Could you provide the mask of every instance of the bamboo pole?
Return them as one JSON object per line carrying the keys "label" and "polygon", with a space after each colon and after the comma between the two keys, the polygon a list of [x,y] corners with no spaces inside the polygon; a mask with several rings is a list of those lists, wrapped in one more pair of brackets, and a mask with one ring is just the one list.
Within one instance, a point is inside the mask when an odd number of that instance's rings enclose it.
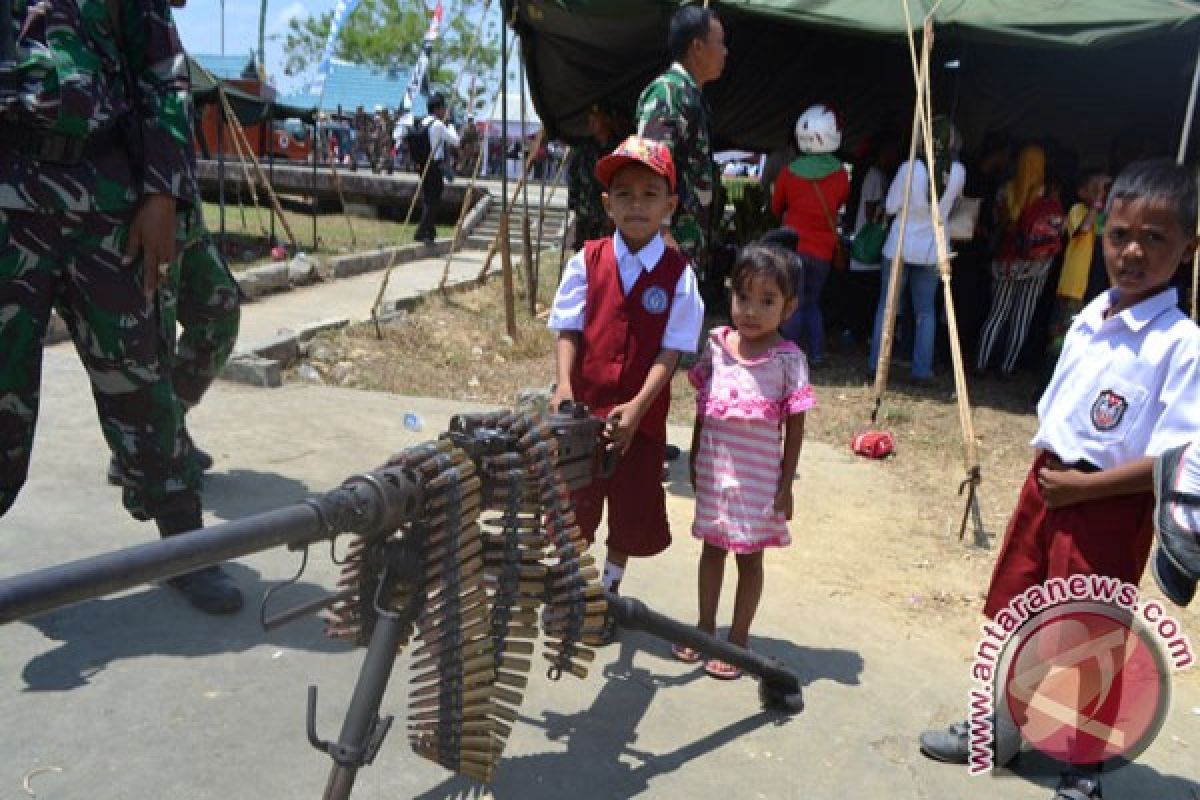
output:
{"label": "bamboo pole", "polygon": [[[357,237],[351,221],[350,215],[346,213],[346,205],[336,158],[330,158],[331,173],[333,177],[334,186],[338,196],[342,212],[342,216],[346,223],[351,236],[351,242],[353,247],[357,247]],[[340,157],[340,143],[339,145],[339,159]]]}
{"label": "bamboo pole", "polygon": [[[515,206],[519,195],[525,183],[525,177],[528,173],[529,161],[529,156],[527,153],[524,172],[511,195],[511,201],[505,204],[505,208],[502,212],[502,216],[507,219],[511,208]],[[499,227],[494,240],[490,247],[478,279],[482,280],[486,275],[501,240]],[[540,144],[545,132],[544,127],[538,134],[535,141],[534,153]]]}
{"label": "bamboo pole", "polygon": [[[1178,149],[1177,164],[1184,164],[1190,138],[1197,98],[1197,93],[1200,86],[1200,44],[1198,44],[1196,59],[1193,72],[1193,78]],[[1200,309],[1200,263],[1200,249],[1193,256],[1191,293],[1190,294],[1190,305],[1191,319],[1195,322],[1199,319]],[[1197,234],[1200,235],[1200,215],[1198,215],[1197,224]]]}
{"label": "bamboo pole", "polygon": [[[264,237],[269,239],[269,233],[261,218],[261,208],[255,183],[249,171],[248,161],[236,133],[231,135],[232,140],[245,183],[250,192],[252,200],[256,210],[256,219]],[[248,229],[240,186],[237,188],[238,201],[243,231]],[[224,106],[221,110],[223,116],[226,112]],[[231,125],[230,131],[234,130]]]}
{"label": "bamboo pole", "polygon": [[524,270],[526,282],[527,298],[530,317],[536,316],[536,283],[531,223],[529,215],[522,215],[522,253]]}
{"label": "bamboo pole", "polygon": [[[460,239],[466,215],[471,206],[470,202],[474,194],[483,163],[487,156],[487,150],[489,143],[487,137],[481,137],[480,149],[476,159],[473,171],[460,211],[451,245],[444,264],[442,276],[437,290],[444,292],[448,281],[451,264],[456,251],[460,244]],[[492,99],[493,106],[500,90],[496,92]],[[515,42],[515,38],[509,45],[510,49]]]}
{"label": "bamboo pole", "polygon": [[507,214],[502,214],[498,227],[498,234],[501,242],[500,246],[503,282],[506,330],[515,343],[517,336],[513,279],[513,273],[508,226],[509,222]]}
{"label": "bamboo pole", "polygon": [[223,90],[219,90],[220,97],[231,117],[232,127],[236,135],[242,139],[259,178],[263,183],[274,212],[277,216],[288,237],[293,253],[299,252],[298,242],[284,214],[277,196],[260,163],[250,147],[245,132],[237,118],[232,113],[232,108]]}
{"label": "bamboo pole", "polygon": [[[871,423],[876,423],[887,383],[894,337],[894,330],[899,291],[904,265],[903,257],[911,194],[913,166],[915,160],[919,128],[924,106],[924,82],[918,78],[911,133],[903,204],[899,217],[893,224],[899,224],[896,250],[892,259],[883,320],[879,331],[880,341],[875,371]],[[924,40],[918,74],[922,76],[928,73],[931,43]]]}

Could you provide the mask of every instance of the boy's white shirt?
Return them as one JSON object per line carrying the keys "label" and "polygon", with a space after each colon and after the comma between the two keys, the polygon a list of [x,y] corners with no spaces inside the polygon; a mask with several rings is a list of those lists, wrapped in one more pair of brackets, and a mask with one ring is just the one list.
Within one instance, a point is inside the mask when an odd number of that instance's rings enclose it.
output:
{"label": "boy's white shirt", "polygon": [[[694,272],[689,263],[682,273],[676,285],[661,348],[691,353],[696,352],[703,323],[704,307]],[[584,251],[580,250],[567,263],[549,316],[548,327],[558,331],[583,331],[586,314],[587,278]],[[632,252],[617,231],[613,236],[613,245],[623,292],[627,295],[643,272],[651,272],[662,258],[666,245],[659,233],[652,240],[637,252]]]}
{"label": "boy's white shirt", "polygon": [[[1200,428],[1200,329],[1178,310],[1176,289],[1167,289],[1105,320],[1104,314],[1112,305],[1117,290],[1111,289],[1094,299],[1077,317],[1067,335],[1055,372],[1038,405],[1040,426],[1031,443],[1036,448],[1052,451],[1067,463],[1085,460],[1105,470],[1144,456],[1153,456],[1194,439]],[[1117,424],[1105,429],[1116,415]]]}

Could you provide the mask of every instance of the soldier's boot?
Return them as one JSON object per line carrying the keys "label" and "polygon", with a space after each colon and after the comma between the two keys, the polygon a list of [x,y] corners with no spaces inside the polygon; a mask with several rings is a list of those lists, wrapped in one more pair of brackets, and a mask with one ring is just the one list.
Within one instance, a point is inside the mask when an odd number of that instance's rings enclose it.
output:
{"label": "soldier's boot", "polygon": [[[243,594],[225,570],[220,565],[211,565],[167,580],[167,584],[177,590],[195,607],[205,613],[217,615],[235,613],[243,607]],[[201,509],[198,498],[186,507],[162,513],[154,520],[163,539],[203,528]]]}

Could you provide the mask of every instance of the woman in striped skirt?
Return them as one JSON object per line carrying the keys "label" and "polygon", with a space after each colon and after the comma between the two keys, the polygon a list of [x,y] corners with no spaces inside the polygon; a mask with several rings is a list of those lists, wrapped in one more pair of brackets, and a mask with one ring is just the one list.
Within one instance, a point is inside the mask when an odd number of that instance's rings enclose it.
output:
{"label": "woman in striped skirt", "polygon": [[1057,181],[1047,179],[1044,150],[1036,145],[1026,145],[1018,155],[1016,175],[1004,190],[998,207],[1004,218],[1001,242],[991,266],[992,294],[990,311],[981,331],[976,369],[980,373],[986,372],[993,351],[1005,332],[1007,337],[999,370],[1005,378],[1013,374],[1055,257],[1062,249],[1063,212],[1059,202]]}

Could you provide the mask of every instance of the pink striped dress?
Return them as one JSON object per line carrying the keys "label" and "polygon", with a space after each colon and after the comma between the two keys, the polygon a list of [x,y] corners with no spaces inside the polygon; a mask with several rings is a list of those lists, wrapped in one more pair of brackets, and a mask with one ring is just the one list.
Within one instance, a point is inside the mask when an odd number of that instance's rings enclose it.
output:
{"label": "pink striped dress", "polygon": [[700,358],[687,375],[698,391],[696,412],[704,417],[696,455],[696,512],[692,536],[734,553],[749,553],[790,544],[787,519],[772,508],[781,473],[782,427],[787,416],[806,411],[816,405],[804,354],[794,343],[784,340],[753,361],[741,361],[729,350],[728,341],[732,328],[721,327],[711,330]]}

